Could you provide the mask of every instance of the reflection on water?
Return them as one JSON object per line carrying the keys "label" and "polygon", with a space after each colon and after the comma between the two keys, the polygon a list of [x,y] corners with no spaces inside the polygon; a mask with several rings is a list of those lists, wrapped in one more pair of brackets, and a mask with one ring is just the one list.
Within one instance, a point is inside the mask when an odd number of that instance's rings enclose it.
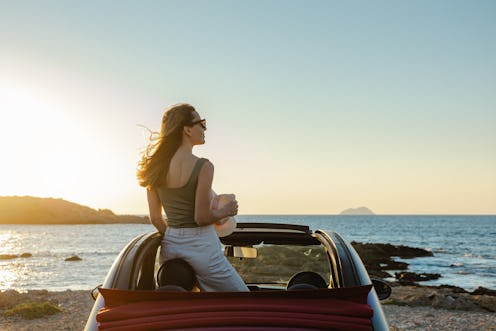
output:
{"label": "reflection on water", "polygon": [[17,273],[13,272],[10,270],[3,268],[3,265],[1,270],[0,268],[0,284],[2,284],[2,287],[5,288],[10,288],[14,280],[16,279]]}
{"label": "reflection on water", "polygon": [[[0,259],[0,290],[13,289],[21,290],[34,289],[47,289],[57,291],[62,291],[67,289],[80,290],[93,289],[96,285],[101,284],[114,260],[122,248],[137,235],[153,231],[152,225],[135,225],[119,224],[112,225],[0,225],[0,254],[6,254],[19,256],[11,259]],[[68,263],[65,259],[76,254],[81,257],[82,261]],[[31,257],[19,257],[23,253],[31,253]]]}
{"label": "reflection on water", "polygon": [[16,236],[11,231],[3,232],[4,231],[0,232],[0,255],[3,254],[14,254],[12,253],[16,251],[15,245],[17,240]]}

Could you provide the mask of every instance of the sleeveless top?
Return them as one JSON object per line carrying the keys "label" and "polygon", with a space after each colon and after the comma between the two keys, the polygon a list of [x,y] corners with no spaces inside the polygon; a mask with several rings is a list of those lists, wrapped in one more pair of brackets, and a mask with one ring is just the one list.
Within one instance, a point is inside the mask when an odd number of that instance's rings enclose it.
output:
{"label": "sleeveless top", "polygon": [[198,226],[194,219],[195,211],[195,201],[196,191],[199,173],[203,164],[208,160],[204,158],[199,158],[194,165],[190,178],[184,186],[177,188],[168,188],[164,186],[158,188],[157,190],[163,207],[167,216],[167,225],[173,228],[189,228],[198,227]]}

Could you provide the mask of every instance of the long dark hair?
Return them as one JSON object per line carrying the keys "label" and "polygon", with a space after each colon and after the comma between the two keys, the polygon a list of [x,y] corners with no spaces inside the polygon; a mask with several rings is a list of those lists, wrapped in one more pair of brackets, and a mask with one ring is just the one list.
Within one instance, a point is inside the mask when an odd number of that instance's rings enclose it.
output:
{"label": "long dark hair", "polygon": [[150,136],[150,143],[143,154],[141,159],[138,165],[137,176],[140,185],[149,188],[157,188],[166,183],[166,179],[169,169],[171,159],[181,144],[182,140],[183,127],[190,125],[193,121],[195,108],[191,105],[182,103],[171,106],[165,112],[162,119],[161,130],[158,136]]}

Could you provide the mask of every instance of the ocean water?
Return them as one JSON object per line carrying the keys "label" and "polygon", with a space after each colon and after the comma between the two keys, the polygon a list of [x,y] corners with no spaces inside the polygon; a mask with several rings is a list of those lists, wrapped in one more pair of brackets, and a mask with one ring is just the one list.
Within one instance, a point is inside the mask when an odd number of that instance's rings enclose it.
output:
{"label": "ocean water", "polygon": [[[242,215],[237,217],[238,222],[266,222],[300,224],[307,224],[313,229],[331,229],[337,231],[346,239],[350,241],[384,243],[424,248],[432,251],[435,256],[403,260],[410,264],[409,270],[416,272],[440,273],[442,277],[438,280],[422,283],[433,285],[445,284],[458,286],[471,291],[480,286],[496,290],[496,216],[323,216],[309,215],[261,216]],[[0,290],[15,289],[23,291],[31,289],[45,289],[53,291],[90,289],[102,283],[113,261],[123,247],[137,235],[155,230],[151,225],[135,224],[118,224],[114,225],[0,225],[0,254],[14,254],[31,253],[33,257],[8,259],[0,259]],[[78,255],[83,260],[76,262],[65,262],[65,258]]]}

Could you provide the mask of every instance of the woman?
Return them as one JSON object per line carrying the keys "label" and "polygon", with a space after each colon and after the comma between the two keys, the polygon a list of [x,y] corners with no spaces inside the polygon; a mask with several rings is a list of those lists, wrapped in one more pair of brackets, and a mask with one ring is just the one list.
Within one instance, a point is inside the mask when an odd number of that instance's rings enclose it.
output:
{"label": "woman", "polygon": [[[140,185],[146,187],[151,222],[164,236],[161,249],[161,262],[176,258],[182,258],[192,266],[195,271],[200,289],[204,291],[248,291],[247,287],[223,254],[221,248],[220,241],[213,227],[214,223],[227,217],[236,215],[238,211],[238,204],[236,200],[230,201],[218,209],[212,209],[211,197],[214,168],[212,163],[206,159],[195,156],[192,152],[193,146],[205,143],[206,120],[201,118],[194,108],[188,104],[176,104],[167,109],[162,119],[161,131],[156,143],[150,145],[140,161],[137,175]],[[162,217],[162,207],[167,215],[166,222]]]}

